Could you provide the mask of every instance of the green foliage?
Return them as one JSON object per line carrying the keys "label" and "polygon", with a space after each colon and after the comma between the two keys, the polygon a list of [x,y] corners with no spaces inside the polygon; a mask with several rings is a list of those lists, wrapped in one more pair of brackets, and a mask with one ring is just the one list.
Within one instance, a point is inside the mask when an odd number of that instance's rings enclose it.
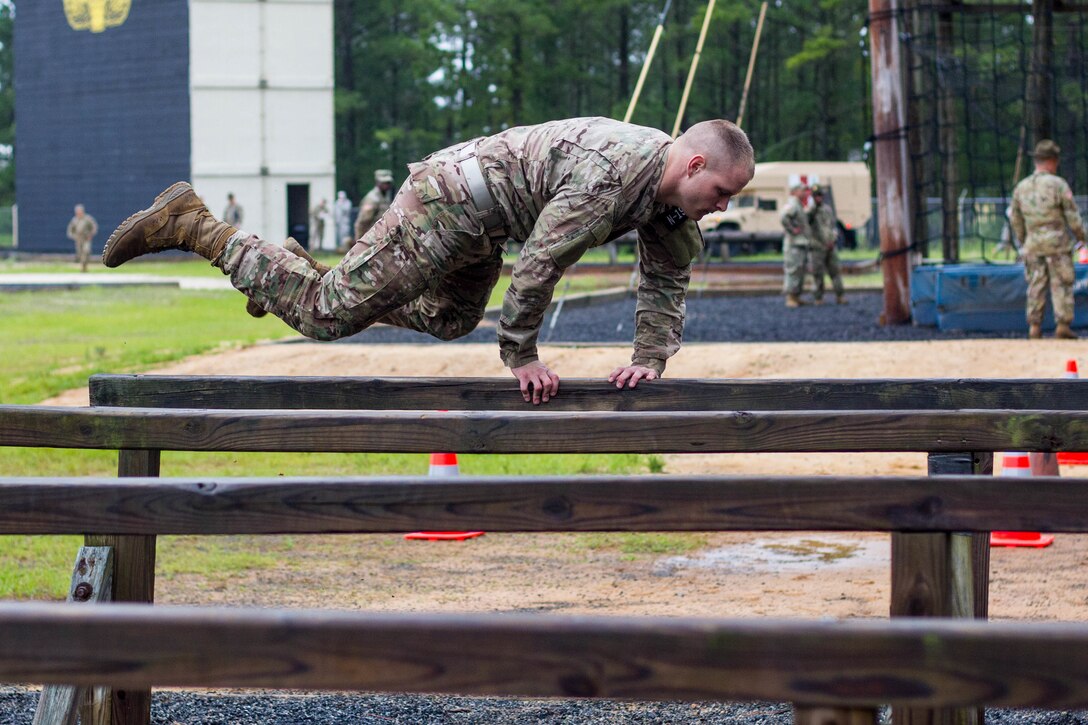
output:
{"label": "green foliage", "polygon": [[[602,115],[621,119],[626,111],[664,4],[663,0],[402,0],[336,0],[336,53],[338,185],[357,199],[371,187],[373,168],[392,167],[401,176],[404,165],[446,145],[513,126],[572,116]],[[870,132],[866,116],[868,69],[860,34],[866,19],[864,5],[844,0],[823,0],[816,5],[771,3],[767,13],[744,123],[762,160],[815,159],[842,160],[859,151]],[[707,118],[736,117],[759,11],[760,0],[716,4],[686,112],[684,127]],[[706,9],[706,0],[673,0],[663,34],[632,121],[671,131]]]}

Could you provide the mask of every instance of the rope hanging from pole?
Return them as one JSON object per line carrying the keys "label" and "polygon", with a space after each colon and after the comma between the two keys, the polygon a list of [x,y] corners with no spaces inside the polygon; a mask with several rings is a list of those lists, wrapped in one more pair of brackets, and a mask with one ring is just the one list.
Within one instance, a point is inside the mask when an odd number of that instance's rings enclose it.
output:
{"label": "rope hanging from pole", "polygon": [[623,119],[625,123],[630,121],[639,99],[645,81],[663,31],[668,11],[672,0],[667,0],[661,13],[645,60],[628,107]]}
{"label": "rope hanging from pole", "polygon": [[756,29],[753,45],[750,56],[736,123],[737,127],[742,127],[743,118],[745,113],[748,94],[753,74],[754,65],[757,55],[762,30],[768,2],[764,0],[761,7]]}
{"label": "rope hanging from pole", "polygon": [[709,0],[701,29],[686,81],[678,111],[672,131],[671,136],[674,140],[678,136],[695,74],[696,72],[716,0]]}

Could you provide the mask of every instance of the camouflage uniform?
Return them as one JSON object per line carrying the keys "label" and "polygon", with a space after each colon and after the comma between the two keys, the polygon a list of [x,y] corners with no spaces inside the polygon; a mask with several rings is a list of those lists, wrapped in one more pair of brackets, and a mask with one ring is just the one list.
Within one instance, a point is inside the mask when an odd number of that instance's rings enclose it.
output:
{"label": "camouflage uniform", "polygon": [[837,226],[834,213],[829,205],[821,202],[817,204],[816,200],[808,213],[813,242],[810,255],[812,272],[814,280],[814,300],[821,301],[824,294],[824,274],[830,276],[833,288],[837,297],[841,299],[845,293],[841,273],[841,269],[836,247],[837,235]]}
{"label": "camouflage uniform", "polygon": [[808,262],[812,233],[807,215],[797,197],[791,196],[782,212],[781,221],[785,231],[783,244],[784,258],[784,293],[798,298],[803,290],[804,279]]}
{"label": "camouflage uniform", "polygon": [[387,192],[383,192],[379,186],[375,186],[364,196],[360,203],[360,208],[354,223],[355,240],[360,239],[389,208],[394,198],[392,188]]}
{"label": "camouflage uniform", "polygon": [[76,260],[81,265],[82,269],[86,270],[91,251],[92,241],[98,230],[97,222],[91,215],[84,213],[82,217],[74,216],[70,221],[67,228],[67,237],[73,241],[74,245]]}
{"label": "camouflage uniform", "polygon": [[1028,286],[1026,315],[1029,325],[1040,325],[1044,314],[1047,286],[1049,285],[1056,323],[1070,325],[1073,319],[1074,301],[1073,297],[1074,271],[1072,256],[1072,242],[1066,230],[1067,226],[1081,243],[1086,241],[1085,229],[1068,183],[1061,177],[1040,170],[1018,183],[1013,192],[1010,221],[1013,229],[1021,244]]}
{"label": "camouflage uniform", "polygon": [[[537,334],[561,274],[591,247],[600,246],[634,228],[639,231],[640,273],[632,363],[662,372],[666,361],[680,346],[685,314],[684,302],[693,260],[703,245],[697,226],[679,210],[655,201],[671,142],[664,132],[601,118],[581,118],[510,129],[496,135],[445,149],[409,166],[409,175],[390,208],[332,271],[321,278],[303,259],[241,230],[230,238],[218,263],[239,290],[307,336],[328,340],[353,334],[378,321],[425,332],[444,340],[462,336],[476,327],[502,268],[502,254],[507,238],[522,242],[497,328],[501,357],[509,368],[537,361]],[[474,144],[488,190],[496,203],[502,227],[487,231],[460,164]]]}

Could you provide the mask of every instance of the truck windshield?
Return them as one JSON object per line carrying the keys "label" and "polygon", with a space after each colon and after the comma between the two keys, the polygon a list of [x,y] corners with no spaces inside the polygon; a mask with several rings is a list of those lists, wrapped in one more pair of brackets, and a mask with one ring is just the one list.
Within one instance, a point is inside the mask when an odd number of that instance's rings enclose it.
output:
{"label": "truck windshield", "polygon": [[751,208],[755,206],[756,198],[751,195],[742,195],[744,196],[734,197],[731,201],[730,206],[734,206],[737,208]]}

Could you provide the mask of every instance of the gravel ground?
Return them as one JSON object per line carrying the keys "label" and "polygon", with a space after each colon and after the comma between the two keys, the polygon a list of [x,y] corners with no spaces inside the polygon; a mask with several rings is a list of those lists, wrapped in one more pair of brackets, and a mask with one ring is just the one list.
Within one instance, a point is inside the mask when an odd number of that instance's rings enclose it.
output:
{"label": "gravel ground", "polygon": [[[523,725],[539,723],[554,725],[788,725],[793,722],[791,706],[766,703],[742,704],[714,703],[639,703],[592,700],[523,700],[426,696],[328,695],[274,692],[248,694],[171,691],[154,693],[152,705],[152,725],[269,725],[274,723],[296,725]],[[1088,713],[1032,710],[986,710],[985,722],[991,725],[1088,725]],[[0,725],[24,725],[31,722],[38,693],[19,688],[0,688]],[[889,720],[886,709],[882,714],[882,722]]]}
{"label": "gravel ground", "polygon": [[[542,723],[571,725],[628,724],[785,725],[793,721],[790,705],[763,703],[639,703],[593,700],[527,700],[433,696],[256,692],[252,693],[163,691],[154,693],[151,721],[157,725],[264,725],[271,723],[318,725],[371,724],[438,725],[474,724],[503,725]],[[877,341],[1023,337],[1023,332],[995,333],[942,332],[930,327],[899,326],[885,327],[876,323],[883,304],[878,292],[851,292],[848,305],[807,306],[796,310],[785,310],[780,294],[767,294],[737,297],[693,296],[689,299],[685,342],[792,342]],[[566,307],[550,334],[546,331],[540,337],[551,342],[628,343],[633,325],[634,303],[633,298],[586,307]],[[997,725],[1088,725],[1088,713],[1032,710],[986,710],[986,722]],[[23,688],[0,688],[0,725],[30,723],[39,693]],[[378,326],[340,342],[353,343],[413,343],[434,341],[428,335]],[[486,324],[457,342],[494,342],[494,328]]]}
{"label": "gravel ground", "polygon": [[[719,296],[693,294],[688,300],[684,342],[869,342],[985,338],[1022,338],[1027,331],[989,332],[942,331],[936,328],[908,325],[882,326],[877,321],[884,305],[880,292],[849,292],[847,305],[828,304],[791,309],[785,309],[781,295]],[[628,299],[578,307],[565,307],[552,328],[552,314],[546,318],[540,341],[579,343],[628,343],[632,337],[635,299]],[[416,343],[434,341],[425,334],[378,325],[341,341],[347,343]],[[485,323],[468,335],[455,341],[463,343],[487,343],[496,340],[493,326]]]}

